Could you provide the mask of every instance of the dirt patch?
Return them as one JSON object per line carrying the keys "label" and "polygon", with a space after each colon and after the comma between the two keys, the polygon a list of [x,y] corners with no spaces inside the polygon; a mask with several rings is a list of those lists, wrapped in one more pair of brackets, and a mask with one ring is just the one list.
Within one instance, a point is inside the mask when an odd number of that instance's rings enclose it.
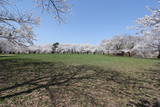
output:
{"label": "dirt patch", "polygon": [[109,70],[105,70],[99,67],[94,66],[82,65],[66,65],[62,63],[40,62],[36,61],[24,60],[21,59],[17,60],[6,60],[0,61],[0,106],[5,107],[7,106],[12,107],[48,107],[52,106],[57,107],[96,107],[100,106],[105,107],[149,107],[154,107],[156,99],[160,97],[160,73],[158,69],[153,69],[142,73],[138,72],[136,76],[129,76],[122,72],[115,71]]}

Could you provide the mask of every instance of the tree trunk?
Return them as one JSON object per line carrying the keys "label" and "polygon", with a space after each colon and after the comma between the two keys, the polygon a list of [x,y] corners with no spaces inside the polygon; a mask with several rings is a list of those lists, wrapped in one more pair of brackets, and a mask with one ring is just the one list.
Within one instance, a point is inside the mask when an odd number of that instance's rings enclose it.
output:
{"label": "tree trunk", "polygon": [[157,58],[160,59],[160,50],[159,50]]}
{"label": "tree trunk", "polygon": [[158,45],[158,54],[157,58],[159,58],[160,60],[160,45]]}

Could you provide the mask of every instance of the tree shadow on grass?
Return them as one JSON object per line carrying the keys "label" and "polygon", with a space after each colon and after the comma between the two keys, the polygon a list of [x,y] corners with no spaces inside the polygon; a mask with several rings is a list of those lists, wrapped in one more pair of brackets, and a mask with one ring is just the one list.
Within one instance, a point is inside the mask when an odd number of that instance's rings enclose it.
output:
{"label": "tree shadow on grass", "polygon": [[[137,102],[131,102],[129,103],[137,107],[160,107],[160,63],[158,63],[156,64],[150,69],[145,69],[145,71],[147,71],[142,73],[143,76],[141,77],[144,81],[144,79],[148,81],[147,83],[148,83],[148,88],[149,88],[148,93],[143,93],[145,94],[149,94],[145,96],[147,97],[143,97]],[[146,86],[147,84],[143,84]]]}
{"label": "tree shadow on grass", "polygon": [[7,57],[12,57],[10,56],[4,56],[0,55],[0,58]]}
{"label": "tree shadow on grass", "polygon": [[[21,106],[32,106],[30,107],[41,106],[69,107],[76,106],[81,107],[85,106],[90,107],[104,106],[104,107],[108,106],[112,107],[126,107],[130,99],[134,99],[138,101],[143,95],[145,98],[145,93],[141,91],[140,88],[149,88],[144,92],[147,94],[151,94],[146,92],[151,89],[148,87],[142,87],[144,83],[149,83],[146,79],[133,78],[133,77],[121,73],[117,71],[100,69],[100,67],[85,65],[66,65],[62,63],[58,62],[55,63],[51,62],[44,62],[36,61],[25,59],[19,59],[13,60],[0,60],[0,100],[4,100],[4,104],[10,106],[10,105]],[[134,96],[137,95],[137,97]]]}

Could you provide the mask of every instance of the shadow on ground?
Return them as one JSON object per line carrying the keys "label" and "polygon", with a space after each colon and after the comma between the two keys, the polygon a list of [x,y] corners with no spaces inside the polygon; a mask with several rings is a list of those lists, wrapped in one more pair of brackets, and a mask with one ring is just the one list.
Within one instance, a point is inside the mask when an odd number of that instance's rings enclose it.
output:
{"label": "shadow on ground", "polygon": [[98,106],[107,107],[156,107],[154,103],[155,98],[158,98],[160,94],[160,73],[157,68],[157,70],[151,70],[148,72],[139,73],[137,77],[116,71],[110,70],[105,70],[95,66],[83,65],[66,65],[62,63],[58,62],[55,63],[51,62],[42,62],[25,59],[18,59],[16,60],[1,60],[0,63],[0,106],[19,106],[24,107],[22,106],[33,107],[71,107],[100,107]]}

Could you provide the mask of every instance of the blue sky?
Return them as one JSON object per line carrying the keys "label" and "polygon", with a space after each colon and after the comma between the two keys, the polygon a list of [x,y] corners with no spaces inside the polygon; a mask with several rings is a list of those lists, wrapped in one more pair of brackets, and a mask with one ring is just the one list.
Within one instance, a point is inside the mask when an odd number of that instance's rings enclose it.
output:
{"label": "blue sky", "polygon": [[146,6],[153,7],[155,7],[156,3],[155,0],[70,0],[70,4],[72,5],[72,9],[71,14],[65,19],[66,23],[62,24],[58,24],[57,21],[52,18],[52,17],[45,13],[40,13],[37,8],[33,7],[31,2],[29,1],[23,1],[23,3],[20,7],[24,8],[32,10],[32,8],[35,15],[36,16],[40,16],[41,18],[41,24],[35,28],[35,31],[37,35],[37,39],[36,44],[44,44],[57,42],[64,43],[79,43],[94,44],[98,44],[104,39],[108,39],[115,35],[120,34],[132,34],[135,32],[134,31],[126,29],[127,26],[131,26],[135,25],[135,20],[140,17],[142,17],[147,14],[149,14],[148,9],[147,11]]}

